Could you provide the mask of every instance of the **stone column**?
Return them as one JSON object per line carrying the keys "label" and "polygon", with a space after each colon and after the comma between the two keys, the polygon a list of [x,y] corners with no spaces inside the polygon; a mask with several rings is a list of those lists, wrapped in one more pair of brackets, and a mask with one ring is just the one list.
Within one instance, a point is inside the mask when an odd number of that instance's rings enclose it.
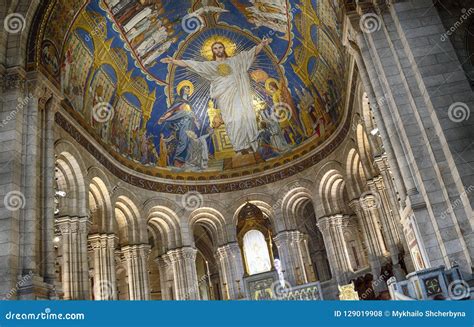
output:
{"label": "stone column", "polygon": [[129,291],[129,300],[149,300],[150,296],[149,277],[147,261],[149,253],[150,246],[146,244],[139,244],[137,245],[129,245],[122,247],[123,261],[127,271]]}
{"label": "stone column", "polygon": [[117,300],[117,290],[115,262],[115,235],[111,234],[93,234],[95,235],[90,235],[88,239],[92,249],[92,253],[94,270],[94,287],[93,291],[95,300]]}
{"label": "stone column", "polygon": [[[374,195],[368,194],[358,200],[351,201],[349,205],[358,217],[363,231],[365,243],[367,250],[368,258],[374,280],[379,278],[385,255],[382,236],[378,227],[378,212],[376,206],[376,201]],[[377,293],[386,289],[386,285],[383,283],[374,283],[374,289]]]}
{"label": "stone column", "polygon": [[[0,233],[0,277],[0,294],[2,298],[11,299],[17,299],[17,292],[10,292],[16,288],[18,277],[23,277],[30,267],[35,268],[35,263],[31,262],[23,270],[21,267],[23,259],[19,250],[21,246],[20,229],[21,209],[26,208],[24,191],[21,187],[24,161],[22,157],[23,149],[23,136],[24,132],[23,117],[28,108],[19,105],[19,100],[24,99],[26,95],[25,89],[26,79],[24,70],[16,68],[7,70],[0,64],[0,73],[1,77],[0,84],[1,100],[0,111],[0,155],[0,172],[2,177],[0,183],[2,190],[0,198],[0,212],[2,229]],[[28,237],[32,237],[33,229]]]}
{"label": "stone column", "polygon": [[[56,278],[55,269],[55,262],[53,238],[54,238],[54,223],[55,169],[55,165],[54,144],[55,140],[54,131],[54,116],[60,106],[61,99],[57,94],[52,96],[48,103],[43,104],[45,107],[42,113],[42,127],[43,125],[41,150],[42,154],[42,177],[41,186],[42,202],[41,206],[42,210],[42,247],[44,264],[43,273],[45,282],[52,284]],[[43,97],[41,101],[47,101]],[[46,93],[50,92],[47,88]]]}
{"label": "stone column", "polygon": [[318,219],[317,225],[323,236],[324,241],[333,278],[341,285],[348,284],[351,271],[350,261],[344,237],[344,226],[347,222],[348,216],[339,214]]}
{"label": "stone column", "polygon": [[172,250],[167,253],[169,257],[173,272],[175,298],[178,300],[198,300],[199,298],[198,281],[196,267],[196,260],[197,250],[190,247],[185,247]]}
{"label": "stone column", "polygon": [[57,220],[57,225],[61,232],[63,254],[62,276],[64,299],[69,300],[80,300],[89,299],[89,278],[87,242],[87,234],[89,222],[88,217],[62,217]]}
{"label": "stone column", "polygon": [[399,263],[400,243],[400,236],[398,232],[398,227],[394,222],[393,215],[388,194],[382,176],[377,176],[372,180],[367,182],[377,201],[375,210],[379,212],[379,217],[382,228],[382,232],[387,243],[387,245],[393,267],[394,273],[398,281],[405,279],[405,274],[401,271],[401,267]]}
{"label": "stone column", "polygon": [[289,284],[293,286],[304,284],[308,282],[305,263],[303,259],[304,253],[305,251],[303,242],[304,240],[304,234],[298,231],[282,231],[275,236],[274,240],[277,247],[285,277]]}
{"label": "stone column", "polygon": [[[398,200],[390,169],[388,165],[388,160],[386,156],[376,157],[374,161],[380,173],[380,179],[374,181],[386,209],[389,214],[387,218],[388,220],[388,228],[391,233],[394,240],[397,245],[399,251],[403,249],[404,253],[404,260],[406,267],[407,265],[408,272],[414,271],[413,263],[409,251],[403,232]],[[405,279],[403,272],[403,278],[399,280],[402,276],[396,276],[398,281]]]}
{"label": "stone column", "polygon": [[163,254],[155,259],[158,266],[159,272],[160,283],[162,300],[173,300],[174,298],[173,293],[172,295],[173,289],[171,292],[169,288],[172,288],[172,284],[170,284],[173,280],[173,272],[171,263],[171,259],[168,254]]}
{"label": "stone column", "polygon": [[[474,200],[473,192],[466,192],[465,187],[472,184],[472,171],[464,168],[473,163],[473,148],[466,145],[473,139],[474,121],[467,113],[474,105],[474,95],[457,56],[450,42],[446,42],[446,30],[441,21],[436,8],[431,0],[395,1],[376,13],[378,28],[358,34],[356,39],[372,85],[377,98],[384,100],[380,108],[394,151],[407,193],[406,207],[400,214],[403,221],[409,221],[408,216],[420,229],[416,237],[426,265],[433,268],[442,265],[450,267],[453,260],[459,263],[465,276],[471,276],[474,253],[471,246],[474,236],[471,220]],[[359,14],[365,13],[362,3],[358,3]],[[461,119],[453,118],[453,114],[458,110]],[[457,199],[461,204],[453,208],[453,203]],[[353,26],[356,30],[360,23],[355,20]],[[371,3],[363,2],[371,10]]]}
{"label": "stone column", "polygon": [[308,235],[304,234],[300,242],[303,252],[302,257],[303,255],[303,261],[305,266],[305,270],[307,278],[307,282],[313,282],[317,281],[314,264],[313,264],[310,253],[308,243]]}
{"label": "stone column", "polygon": [[[351,256],[351,265],[353,271],[360,270],[361,268],[369,266],[367,259],[367,254],[366,250],[363,245],[362,232],[360,229],[360,225],[357,217],[354,213],[348,220],[348,224],[345,226],[350,234],[352,234],[355,242],[356,242],[355,250],[356,250],[359,261],[358,266],[355,261],[355,257]],[[350,245],[348,243],[348,249],[349,253],[351,254],[352,249],[349,247]]]}
{"label": "stone column", "polygon": [[219,273],[221,281],[221,286],[223,298],[227,300],[234,300],[245,296],[244,293],[244,287],[243,282],[244,270],[241,252],[238,243],[234,242],[222,246],[217,249],[215,257],[219,268]]}

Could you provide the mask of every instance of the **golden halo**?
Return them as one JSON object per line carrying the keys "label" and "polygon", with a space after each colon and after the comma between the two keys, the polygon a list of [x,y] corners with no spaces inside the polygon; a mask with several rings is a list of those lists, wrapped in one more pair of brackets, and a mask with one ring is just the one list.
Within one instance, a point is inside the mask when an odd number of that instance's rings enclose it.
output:
{"label": "golden halo", "polygon": [[177,94],[180,95],[181,93],[181,89],[186,86],[189,87],[190,91],[189,92],[189,96],[191,96],[194,92],[194,86],[192,82],[188,80],[183,80],[178,84],[176,90],[177,88]]}
{"label": "golden halo", "polygon": [[265,87],[268,92],[271,93],[273,92],[270,89],[270,85],[273,81],[278,87],[279,83],[275,78],[268,78],[265,83]]}
{"label": "golden halo", "polygon": [[234,56],[237,46],[232,40],[225,36],[213,35],[204,41],[201,50],[201,55],[206,59],[210,61],[213,60],[213,55],[211,47],[215,42],[220,42],[224,44],[227,55],[230,57]]}

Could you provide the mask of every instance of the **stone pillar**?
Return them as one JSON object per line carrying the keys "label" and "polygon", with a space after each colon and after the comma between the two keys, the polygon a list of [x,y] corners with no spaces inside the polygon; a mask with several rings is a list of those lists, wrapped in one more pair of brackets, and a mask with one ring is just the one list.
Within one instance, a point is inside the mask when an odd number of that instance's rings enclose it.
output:
{"label": "stone pillar", "polygon": [[173,272],[171,263],[171,259],[168,254],[163,254],[155,259],[158,266],[159,272],[160,283],[162,300],[172,300],[174,299],[172,287],[173,276]]}
{"label": "stone pillar", "polygon": [[219,268],[219,273],[221,281],[221,286],[223,299],[230,300],[238,299],[244,297],[244,286],[243,282],[244,270],[241,252],[238,243],[234,242],[222,246],[217,249],[215,257]]}
{"label": "stone pillar", "polygon": [[[403,230],[397,197],[395,187],[389,166],[388,165],[388,160],[386,156],[376,157],[374,161],[380,173],[380,179],[376,180],[374,179],[376,185],[387,213],[388,213],[387,219],[388,229],[392,234],[393,239],[397,245],[399,251],[403,249],[404,254],[403,258],[408,272],[414,271],[414,267],[405,238],[403,234]],[[404,273],[402,279],[401,278],[400,271],[397,272],[400,276],[396,276],[398,281],[405,279]]]}
{"label": "stone pillar", "polygon": [[362,233],[358,219],[354,213],[348,220],[347,225],[344,225],[350,235],[352,235],[355,242],[355,251],[357,252],[357,256],[359,260],[359,264],[355,263],[355,258],[350,247],[350,244],[347,245],[350,256],[351,262],[351,266],[353,271],[359,270],[370,265],[367,260],[367,252],[363,246],[363,238]]}
{"label": "stone pillar", "polygon": [[196,260],[197,250],[190,247],[184,247],[178,249],[170,250],[167,254],[169,257],[173,272],[174,285],[175,299],[180,300],[198,300],[199,298],[198,281],[196,267]]}
{"label": "stone pillar", "polygon": [[306,274],[306,266],[303,257],[305,254],[306,249],[304,247],[304,234],[298,231],[282,231],[275,236],[274,240],[277,247],[286,281],[293,286],[304,284],[308,282],[308,278]]}
{"label": "stone pillar", "polygon": [[[350,206],[357,216],[360,222],[363,231],[365,243],[367,250],[368,258],[374,280],[377,280],[380,276],[381,270],[384,260],[385,254],[382,236],[378,224],[378,211],[376,207],[376,200],[373,194],[368,194],[357,200],[350,201]],[[374,283],[374,289],[377,293],[386,289],[386,285],[382,282]]]}
{"label": "stone pillar", "polygon": [[146,244],[139,244],[137,245],[129,245],[122,247],[121,251],[123,256],[123,261],[127,271],[129,291],[129,300],[149,300],[150,296],[148,265],[148,258],[150,246]]}
{"label": "stone pillar", "polygon": [[63,259],[62,270],[62,281],[63,285],[64,299],[69,300],[82,300],[89,299],[89,278],[87,242],[87,234],[89,222],[88,217],[62,217],[57,220],[57,225],[60,229],[62,246],[63,251],[62,255]]}
{"label": "stone pillar", "polygon": [[[416,239],[427,267],[451,266],[452,261],[458,262],[464,274],[470,277],[474,258],[473,242],[474,236],[471,220],[474,195],[465,189],[473,184],[471,170],[466,169],[474,161],[473,148],[469,146],[473,137],[474,120],[468,114],[469,108],[474,108],[474,95],[457,56],[446,35],[446,30],[441,21],[436,8],[431,0],[413,1],[392,1],[389,6],[371,8],[372,4],[368,2],[356,4],[359,14],[366,13],[363,7],[367,6],[377,17],[376,28],[358,33],[356,39],[372,85],[377,98],[383,100],[380,110],[394,151],[407,193],[406,206],[400,213],[402,221],[411,221],[420,228]],[[354,21],[353,28],[357,31],[360,21]],[[459,204],[453,207],[455,200]]]}
{"label": "stone pillar", "polygon": [[351,270],[350,261],[344,237],[344,227],[349,217],[344,215],[339,214],[318,219],[317,225],[323,236],[324,241],[333,278],[341,285],[346,285],[349,281]]}
{"label": "stone pillar", "polygon": [[382,176],[377,176],[372,180],[367,182],[377,201],[375,210],[379,212],[379,217],[382,227],[382,231],[384,238],[386,241],[392,264],[394,273],[397,280],[405,280],[405,275],[402,271],[399,262],[400,246],[401,248],[400,240],[400,236],[398,232],[398,225],[395,224],[388,194]]}
{"label": "stone pillar", "polygon": [[[55,165],[54,144],[55,140],[54,131],[54,116],[60,106],[61,98],[54,94],[49,102],[44,104],[44,109],[42,113],[42,134],[41,155],[42,167],[41,194],[42,202],[41,206],[42,210],[42,246],[44,266],[42,271],[46,283],[53,284],[56,278],[55,267],[55,259],[53,239],[54,237],[54,222],[55,170]],[[46,94],[51,91],[45,90]],[[43,101],[47,101],[43,97]]]}
{"label": "stone pillar", "polygon": [[117,300],[117,288],[115,262],[115,235],[111,234],[95,234],[88,237],[92,250],[92,259],[94,271],[94,285],[93,292],[95,300]]}
{"label": "stone pillar", "polygon": [[317,281],[314,264],[313,264],[310,253],[308,243],[308,235],[304,234],[300,242],[303,252],[302,257],[303,255],[303,261],[305,266],[304,269],[306,273],[307,278],[307,282],[315,282]]}
{"label": "stone pillar", "polygon": [[[24,127],[23,120],[24,113],[28,110],[25,106],[19,106],[19,100],[25,99],[26,93],[26,75],[23,69],[4,69],[4,66],[0,65],[1,82],[0,83],[1,100],[0,111],[0,166],[1,180],[0,213],[2,230],[0,232],[0,294],[2,298],[11,299],[17,299],[17,292],[10,292],[17,289],[18,278],[24,276],[30,266],[36,269],[34,261],[29,263],[26,269],[22,269],[22,260],[20,249],[22,241],[20,237],[20,220],[22,209],[26,206],[25,195],[22,188],[22,173],[24,161],[22,160]],[[28,237],[32,237],[34,230],[33,228]]]}

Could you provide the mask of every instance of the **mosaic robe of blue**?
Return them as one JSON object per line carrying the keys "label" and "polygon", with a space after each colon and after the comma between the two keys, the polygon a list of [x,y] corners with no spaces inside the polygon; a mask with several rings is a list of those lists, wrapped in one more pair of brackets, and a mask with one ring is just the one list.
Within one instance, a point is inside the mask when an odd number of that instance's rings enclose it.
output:
{"label": "mosaic robe of blue", "polygon": [[[172,155],[171,153],[170,160],[172,164],[175,160],[185,163],[188,155],[188,148],[190,143],[190,139],[186,133],[186,131],[193,131],[195,127],[195,116],[193,112],[189,110],[177,109],[177,111],[168,118],[167,118],[163,124],[163,128],[168,128],[175,132],[175,136],[177,141],[176,149]],[[168,111],[176,110],[176,108],[188,103],[189,102],[179,99],[175,103]]]}

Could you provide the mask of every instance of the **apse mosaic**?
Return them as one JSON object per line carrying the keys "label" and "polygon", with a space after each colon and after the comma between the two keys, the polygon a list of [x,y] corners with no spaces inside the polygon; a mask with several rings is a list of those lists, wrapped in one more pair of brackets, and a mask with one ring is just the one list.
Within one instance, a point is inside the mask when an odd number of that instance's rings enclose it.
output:
{"label": "apse mosaic", "polygon": [[132,165],[176,172],[223,172],[282,160],[296,150],[308,144],[321,144],[335,132],[343,117],[347,67],[345,53],[341,44],[341,12],[336,0],[132,0],[73,1],[65,3],[58,1],[51,15],[73,22],[67,31],[47,25],[41,53],[41,62],[51,75],[58,78],[71,112],[106,149]]}

